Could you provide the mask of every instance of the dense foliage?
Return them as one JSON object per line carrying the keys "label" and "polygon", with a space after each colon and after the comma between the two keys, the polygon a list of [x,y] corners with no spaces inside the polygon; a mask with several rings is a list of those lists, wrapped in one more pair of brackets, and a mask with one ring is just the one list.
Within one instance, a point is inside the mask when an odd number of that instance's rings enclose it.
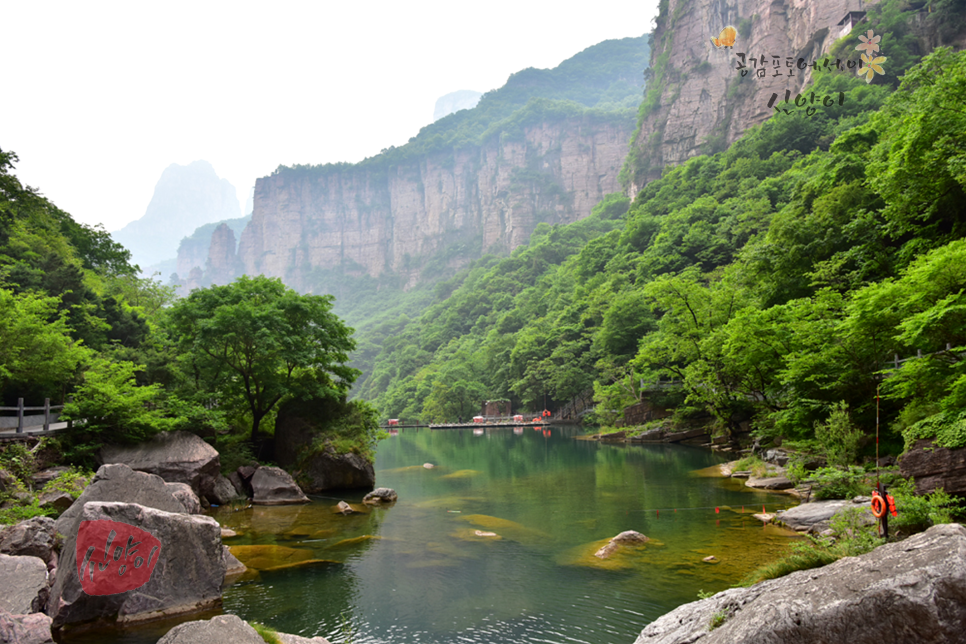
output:
{"label": "dense foliage", "polygon": [[874,427],[877,390],[885,417],[913,433],[945,436],[949,445],[966,442],[963,419],[963,305],[966,223],[966,123],[960,106],[966,98],[966,55],[940,48],[907,73],[897,89],[841,76],[819,79],[815,92],[846,92],[848,100],[811,117],[780,114],[749,133],[725,152],[694,158],[647,185],[631,205],[617,194],[602,202],[588,219],[568,226],[539,227],[529,244],[506,259],[487,258],[438,287],[440,298],[415,324],[402,325],[382,340],[374,367],[357,393],[376,402],[385,415],[432,420],[454,415],[457,401],[508,397],[516,408],[543,409],[545,395],[552,410],[593,389],[601,418],[612,421],[656,379],[679,383],[678,414],[708,415],[723,433],[752,424],[761,435],[813,440],[817,432],[847,460],[857,447],[852,425],[867,433]]}

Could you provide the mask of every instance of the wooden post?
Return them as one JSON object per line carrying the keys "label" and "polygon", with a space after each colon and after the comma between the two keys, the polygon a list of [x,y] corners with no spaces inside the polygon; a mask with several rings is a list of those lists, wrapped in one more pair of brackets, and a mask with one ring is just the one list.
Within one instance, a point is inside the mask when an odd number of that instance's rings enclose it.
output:
{"label": "wooden post", "polygon": [[18,434],[23,433],[24,409],[24,398],[18,398],[18,402],[17,413],[18,416],[17,431]]}
{"label": "wooden post", "polygon": [[898,369],[899,367],[899,361],[898,354],[894,354],[894,361],[895,369]]}
{"label": "wooden post", "polygon": [[44,422],[43,431],[45,432],[49,431],[50,423],[50,399],[45,397],[44,412]]}

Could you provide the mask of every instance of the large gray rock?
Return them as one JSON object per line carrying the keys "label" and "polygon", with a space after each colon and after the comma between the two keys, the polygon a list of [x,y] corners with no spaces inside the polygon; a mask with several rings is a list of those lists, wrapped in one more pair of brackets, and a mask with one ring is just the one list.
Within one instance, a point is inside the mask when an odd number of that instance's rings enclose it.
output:
{"label": "large gray rock", "polygon": [[11,614],[0,609],[0,644],[53,644],[50,626],[52,618],[42,613],[20,614]]}
{"label": "large gray rock", "polygon": [[47,575],[47,567],[44,561],[39,558],[31,556],[13,556],[0,554],[0,580],[2,580],[2,592],[0,592],[0,609],[13,614],[24,614],[40,611],[46,599]]}
{"label": "large gray rock", "polygon": [[337,489],[372,489],[375,482],[375,476],[373,464],[357,454],[352,453],[339,455],[328,451],[315,454],[305,459],[301,472],[301,476],[306,482],[306,491],[313,493]]}
{"label": "large gray rock", "polygon": [[190,514],[198,514],[202,513],[202,507],[200,499],[191,487],[185,483],[165,483],[165,486],[172,494],[184,507],[186,512]]}
{"label": "large gray rock", "polygon": [[[154,569],[148,581],[138,588],[114,594],[90,595],[84,591],[79,579],[76,548],[77,533],[70,535],[62,551],[62,563],[51,593],[48,613],[53,617],[52,627],[55,633],[66,626],[90,623],[128,623],[211,609],[219,607],[226,566],[218,523],[211,517],[167,512],[135,504],[91,502],[86,504],[79,519],[83,521],[109,520],[134,526],[153,535],[161,544]],[[113,574],[113,569],[109,566],[106,574]]]}
{"label": "large gray rock", "polygon": [[932,440],[919,440],[900,459],[900,471],[904,477],[914,477],[918,494],[925,494],[941,487],[948,493],[959,496],[966,496],[966,448],[950,449],[935,446]]}
{"label": "large gray rock", "polygon": [[177,482],[189,484],[199,497],[206,498],[212,493],[215,482],[220,475],[220,460],[218,452],[201,438],[190,432],[160,432],[149,441],[133,446],[108,446],[101,449],[100,456],[103,463],[123,463],[136,470],[158,475],[167,482]]}
{"label": "large gray rock", "polygon": [[[966,528],[957,524],[938,525],[905,541],[884,545],[865,555],[843,559],[822,568],[797,572],[782,578],[766,581],[747,588],[730,589],[705,600],[683,605],[645,627],[635,644],[852,644],[946,644],[966,641],[962,627],[966,622]],[[712,630],[710,626],[717,616],[724,616],[724,622]]]}
{"label": "large gray rock", "polygon": [[40,558],[46,563],[51,561],[55,544],[55,521],[48,517],[35,517],[6,528],[0,534],[0,553],[36,557]]}
{"label": "large gray rock", "polygon": [[773,476],[761,478],[750,476],[744,485],[757,489],[774,490],[785,490],[795,487],[794,483],[785,476]]}
{"label": "large gray rock", "polygon": [[[777,519],[793,530],[816,534],[829,527],[830,521],[835,515],[852,508],[862,508],[868,518],[872,520],[871,507],[860,498],[859,502],[852,500],[826,500],[802,504],[782,512]],[[873,523],[869,519],[867,523]]]}
{"label": "large gray rock", "polygon": [[253,491],[253,503],[257,505],[281,505],[303,503],[310,501],[288,473],[277,467],[259,467],[252,478],[251,483]]}
{"label": "large gray rock", "polygon": [[169,512],[186,512],[184,505],[177,499],[159,476],[142,472],[136,472],[124,464],[106,464],[99,468],[92,482],[70,508],[59,517],[55,523],[55,530],[66,537],[76,537],[77,522],[87,502],[109,502],[132,503]]}

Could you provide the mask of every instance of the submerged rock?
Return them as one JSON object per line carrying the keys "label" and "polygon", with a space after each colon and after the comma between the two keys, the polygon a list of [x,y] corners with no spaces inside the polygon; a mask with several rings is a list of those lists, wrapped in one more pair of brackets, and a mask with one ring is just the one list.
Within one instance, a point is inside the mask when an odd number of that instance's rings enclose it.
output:
{"label": "submerged rock", "polygon": [[635,545],[647,543],[650,540],[646,536],[638,532],[632,530],[630,531],[625,531],[612,538],[607,544],[595,552],[594,556],[600,559],[607,559],[623,546],[628,545]]}
{"label": "submerged rock", "polygon": [[308,499],[290,475],[279,467],[259,467],[252,477],[251,484],[253,491],[253,503],[257,505],[279,505],[309,503]]}
{"label": "submerged rock", "polygon": [[354,512],[353,508],[345,501],[340,501],[335,507],[335,512],[341,514],[346,515],[350,514]]}
{"label": "submerged rock", "polygon": [[367,494],[363,499],[363,503],[370,504],[393,503],[397,501],[398,497],[397,493],[391,488],[380,487]]}
{"label": "submerged rock", "polygon": [[[859,557],[847,557],[822,568],[796,572],[781,578],[765,581],[750,587],[730,589],[712,597],[681,606],[646,626],[635,644],[763,644],[827,642],[858,644],[881,644],[885,642],[915,642],[919,644],[938,644],[964,641],[962,628],[966,618],[966,528],[957,524],[937,525],[902,542],[887,544]],[[719,622],[722,614],[726,619],[711,631],[712,621]]]}
{"label": "submerged rock", "polygon": [[[55,632],[67,626],[93,622],[120,623],[143,621],[162,617],[211,609],[220,605],[222,585],[226,571],[219,526],[211,517],[168,512],[131,503],[90,502],[84,506],[79,521],[112,521],[137,527],[155,537],[161,544],[153,570],[145,583],[139,587],[115,594],[90,595],[83,589],[78,575],[77,530],[68,536],[61,554],[62,561],[50,596],[49,613],[53,619],[52,627]],[[99,568],[95,574],[120,575],[121,562],[106,560],[106,571]]]}
{"label": "submerged rock", "polygon": [[167,482],[177,482],[189,484],[200,498],[208,498],[209,502],[215,502],[211,498],[215,483],[220,475],[220,457],[216,450],[197,435],[186,432],[161,432],[148,441],[134,446],[104,446],[99,453],[104,464],[123,463],[135,470],[157,475]]}

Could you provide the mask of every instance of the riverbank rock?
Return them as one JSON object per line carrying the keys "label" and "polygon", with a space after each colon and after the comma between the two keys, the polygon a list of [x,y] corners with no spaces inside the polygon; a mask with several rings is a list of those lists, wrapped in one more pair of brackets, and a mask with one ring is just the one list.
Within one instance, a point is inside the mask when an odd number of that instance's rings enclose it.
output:
{"label": "riverbank rock", "polygon": [[829,528],[831,519],[837,514],[850,508],[862,508],[868,515],[867,523],[871,524],[875,521],[871,514],[871,507],[862,502],[858,503],[852,500],[826,500],[802,504],[784,511],[778,515],[777,519],[793,530],[800,532],[807,532],[811,534],[818,534]]}
{"label": "riverbank rock", "polygon": [[167,482],[177,482],[189,484],[200,498],[207,498],[213,493],[215,482],[220,476],[220,457],[216,450],[197,435],[187,432],[161,432],[148,441],[134,446],[106,446],[100,450],[100,458],[104,464],[123,463],[135,470],[157,475]]}
{"label": "riverbank rock", "polygon": [[48,517],[33,517],[0,531],[0,554],[37,557],[49,564],[54,556],[55,538],[55,521]]}
{"label": "riverbank rock", "polygon": [[932,440],[919,440],[899,459],[900,471],[903,477],[914,477],[917,493],[925,494],[941,487],[949,494],[966,497],[966,448],[950,449],[935,446]]}
{"label": "riverbank rock", "polygon": [[787,490],[795,487],[795,485],[791,480],[784,476],[773,476],[761,478],[750,476],[745,483],[746,486],[757,489],[772,490]]}
{"label": "riverbank rock", "polygon": [[220,505],[224,505],[230,503],[232,499],[240,496],[231,480],[224,476],[220,475],[214,480],[210,494],[206,497],[211,504]]}
{"label": "riverbank rock", "polygon": [[[935,526],[902,542],[886,544],[862,556],[845,558],[822,568],[796,572],[781,578],[762,582],[751,587],[730,589],[707,599],[683,605],[646,626],[635,644],[803,644],[815,642],[861,644],[881,644],[885,642],[932,644],[962,642],[966,611],[966,529],[957,523]],[[710,624],[724,616],[724,622],[711,631]]]}
{"label": "riverbank rock", "polygon": [[[264,644],[264,640],[252,626],[235,615],[227,614],[214,617],[209,620],[202,620],[183,623],[176,626],[160,639],[157,644],[195,644],[201,642],[208,644]],[[321,637],[308,638],[282,633],[277,633],[278,639],[285,644],[330,644],[327,640]]]}
{"label": "riverbank rock", "polygon": [[288,473],[278,467],[259,467],[252,476],[251,483],[253,494],[253,503],[257,505],[281,505],[303,503],[310,501]]}
{"label": "riverbank rock", "polygon": [[91,483],[74,503],[55,521],[55,531],[67,537],[76,537],[77,522],[86,504],[92,502],[115,502],[136,504],[168,512],[179,513],[186,512],[186,508],[159,476],[142,472],[136,472],[124,464],[106,464],[99,468]]}
{"label": "riverbank rock", "polygon": [[37,557],[29,556],[15,556],[0,554],[0,580],[2,580],[2,592],[0,592],[0,609],[12,614],[24,614],[41,611],[46,602],[47,576],[47,567],[44,561]]}
{"label": "riverbank rock", "polygon": [[626,545],[637,545],[646,543],[650,540],[646,536],[638,532],[632,530],[622,532],[613,538],[604,546],[595,552],[594,556],[600,559],[607,559],[622,547]]}
{"label": "riverbank rock", "polygon": [[37,499],[39,507],[52,509],[59,513],[66,511],[73,503],[75,499],[71,494],[61,490],[50,490],[39,495]]}
{"label": "riverbank rock", "polygon": [[[88,502],[78,517],[79,522],[106,520],[132,525],[160,540],[161,547],[149,580],[138,588],[114,594],[90,595],[83,590],[78,576],[77,545],[77,530],[69,535],[61,554],[62,563],[51,593],[48,612],[53,619],[52,628],[55,634],[64,627],[93,623],[128,623],[217,608],[221,602],[221,591],[226,569],[218,523],[211,517],[168,512],[131,503]],[[114,570],[113,562],[109,562],[106,575]]]}
{"label": "riverbank rock", "polygon": [[42,613],[20,614],[12,614],[0,608],[0,644],[53,644],[50,625],[52,618]]}
{"label": "riverbank rock", "polygon": [[391,488],[380,487],[367,494],[363,499],[363,503],[368,504],[372,504],[393,503],[397,501],[398,497],[397,493]]}
{"label": "riverbank rock", "polygon": [[375,482],[375,474],[373,465],[368,460],[354,453],[342,454],[335,454],[331,448],[327,448],[324,452],[311,455],[302,462],[301,475],[306,484],[306,491],[313,493],[337,489],[372,489]]}
{"label": "riverbank rock", "polygon": [[43,487],[53,479],[62,474],[70,471],[70,468],[66,466],[56,466],[36,472],[30,476],[31,480],[34,485],[34,489],[38,489]]}

